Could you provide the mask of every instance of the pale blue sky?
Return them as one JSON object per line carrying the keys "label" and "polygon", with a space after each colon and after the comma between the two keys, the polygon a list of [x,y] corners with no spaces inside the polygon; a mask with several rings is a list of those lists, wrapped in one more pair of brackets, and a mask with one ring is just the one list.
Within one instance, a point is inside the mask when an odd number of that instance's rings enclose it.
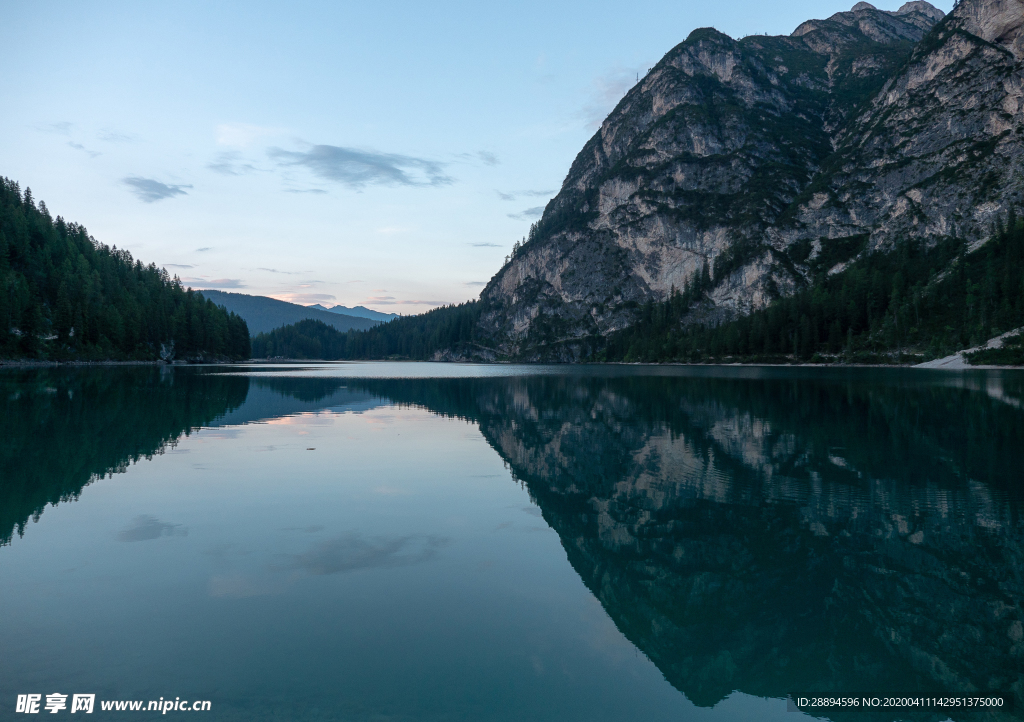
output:
{"label": "pale blue sky", "polygon": [[[561,183],[575,155],[632,82],[697,27],[712,26],[736,38],[751,33],[789,34],[801,21],[849,9],[853,1],[729,1],[519,3],[15,2],[0,0],[0,45],[5,51],[0,80],[0,174],[18,181],[65,218],[83,223],[98,240],[127,249],[145,262],[155,261],[195,287],[214,287],[301,302],[366,306],[408,314],[474,298]],[[879,9],[895,10],[901,2],[879,3]],[[953,0],[933,3],[948,13]]]}

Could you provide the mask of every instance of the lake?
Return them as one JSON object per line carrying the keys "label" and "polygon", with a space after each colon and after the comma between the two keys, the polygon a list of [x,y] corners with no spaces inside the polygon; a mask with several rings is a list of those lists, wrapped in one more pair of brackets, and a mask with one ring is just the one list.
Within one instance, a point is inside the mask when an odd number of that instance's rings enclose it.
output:
{"label": "lake", "polygon": [[[1005,371],[934,372],[908,369],[479,366],[414,363],[352,363],[293,366],[119,367],[0,370],[0,719],[20,719],[16,705],[70,716],[75,694],[95,695],[93,719],[153,718],[181,711],[104,711],[103,704],[209,702],[210,710],[185,714],[207,720],[982,720],[1024,717],[1024,373]],[[942,698],[1000,700],[997,706],[940,706]],[[857,706],[795,706],[802,700],[856,698]],[[885,708],[886,698],[934,701]]]}

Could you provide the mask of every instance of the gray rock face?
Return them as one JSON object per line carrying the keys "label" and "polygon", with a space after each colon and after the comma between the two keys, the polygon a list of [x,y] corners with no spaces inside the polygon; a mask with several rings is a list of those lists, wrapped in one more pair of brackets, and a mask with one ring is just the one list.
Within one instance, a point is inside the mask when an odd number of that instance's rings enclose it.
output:
{"label": "gray rock face", "polygon": [[904,235],[933,240],[956,233],[981,242],[995,219],[1024,196],[1022,175],[1024,4],[1021,0],[963,0],[948,18],[926,2],[918,0],[890,13],[863,2],[826,20],[807,21],[788,37],[752,36],[736,41],[712,29],[696,30],[631,89],[576,158],[558,195],[550,202],[528,241],[497,274],[481,294],[486,310],[480,322],[497,339],[502,353],[523,358],[573,358],[580,340],[618,330],[634,322],[640,303],[664,299],[708,266],[715,284],[706,301],[689,314],[692,321],[717,321],[757,309],[804,284],[824,248],[833,259],[837,248],[858,250],[888,245]]}
{"label": "gray rock face", "polygon": [[958,7],[954,14],[958,19],[958,26],[965,31],[979,37],[988,42],[998,44],[1006,48],[1019,60],[1024,56],[1024,3],[1019,0],[988,0],[984,2],[966,3]]}

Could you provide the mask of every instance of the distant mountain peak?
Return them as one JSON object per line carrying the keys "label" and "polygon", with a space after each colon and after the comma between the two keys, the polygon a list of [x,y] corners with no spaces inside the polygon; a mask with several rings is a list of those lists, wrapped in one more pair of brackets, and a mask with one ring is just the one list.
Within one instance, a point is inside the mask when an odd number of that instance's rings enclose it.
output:
{"label": "distant mountain peak", "polygon": [[802,37],[814,31],[822,30],[829,34],[834,34],[835,28],[829,25],[838,23],[849,28],[854,28],[872,41],[889,45],[900,40],[910,40],[917,42],[923,32],[928,30],[936,23],[946,17],[943,12],[924,0],[914,0],[906,3],[897,11],[884,11],[867,2],[859,2],[852,7],[850,11],[837,13],[826,20],[811,19],[803,23],[792,33],[791,37]]}
{"label": "distant mountain peak", "polygon": [[384,322],[392,320],[399,317],[399,314],[381,312],[369,309],[361,305],[350,308],[342,305],[336,305],[332,307],[328,307],[318,304],[314,304],[305,308],[315,309],[331,313],[346,315],[353,317],[364,318]]}
{"label": "distant mountain peak", "polygon": [[306,319],[319,320],[343,332],[351,330],[366,330],[380,323],[382,319],[369,318],[355,314],[342,313],[313,306],[308,307],[271,298],[216,290],[196,291],[215,303],[235,313],[246,321],[252,336]]}
{"label": "distant mountain peak", "polygon": [[917,12],[922,14],[937,22],[942,19],[945,15],[942,11],[924,0],[913,0],[906,3],[896,11],[896,15],[907,15],[911,13]]}

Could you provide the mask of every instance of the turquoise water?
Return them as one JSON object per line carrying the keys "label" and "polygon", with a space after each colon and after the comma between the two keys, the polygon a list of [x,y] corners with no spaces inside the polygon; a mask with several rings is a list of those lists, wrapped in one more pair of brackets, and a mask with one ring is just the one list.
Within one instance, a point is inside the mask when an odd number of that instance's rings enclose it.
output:
{"label": "turquoise water", "polygon": [[[632,367],[542,367],[370,363],[325,365],[8,370],[0,373],[3,439],[0,454],[0,719],[15,719],[18,694],[41,694],[96,694],[94,719],[155,718],[159,712],[103,712],[100,701],[210,700],[211,711],[188,714],[211,720],[579,720],[1019,719],[1024,701],[1022,466],[1024,459],[1024,375],[1008,372]],[[787,698],[842,697],[1000,697],[1001,708],[789,709]]]}

